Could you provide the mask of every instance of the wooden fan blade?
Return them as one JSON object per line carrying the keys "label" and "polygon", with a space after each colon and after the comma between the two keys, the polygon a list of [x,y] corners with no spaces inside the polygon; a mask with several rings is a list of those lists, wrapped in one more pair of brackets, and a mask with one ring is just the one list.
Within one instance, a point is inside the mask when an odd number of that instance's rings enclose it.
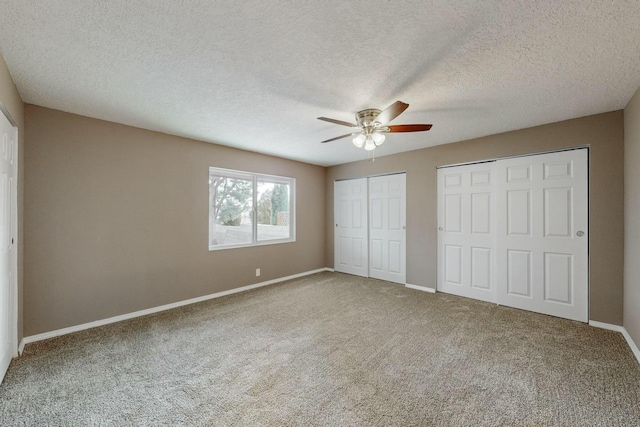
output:
{"label": "wooden fan blade", "polygon": [[336,124],[351,127],[358,127],[356,126],[358,125],[347,122],[339,120],[323,117],[318,117],[317,119]]}
{"label": "wooden fan blade", "polygon": [[387,130],[381,130],[381,132],[412,132],[427,131],[432,128],[432,124],[407,124],[403,125],[398,125],[386,126]]}
{"label": "wooden fan blade", "polygon": [[375,121],[376,121],[384,125],[384,124],[388,123],[397,117],[409,107],[409,104],[404,103],[400,101],[396,101],[395,103],[388,107],[384,110],[376,117]]}
{"label": "wooden fan blade", "polygon": [[325,143],[330,142],[344,138],[348,137],[352,135],[352,133],[351,133],[336,137],[323,141],[321,141],[321,143]]}

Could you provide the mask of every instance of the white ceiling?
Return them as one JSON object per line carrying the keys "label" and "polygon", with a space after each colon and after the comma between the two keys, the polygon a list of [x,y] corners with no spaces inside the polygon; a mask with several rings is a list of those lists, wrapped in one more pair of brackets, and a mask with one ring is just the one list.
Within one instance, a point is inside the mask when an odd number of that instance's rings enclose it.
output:
{"label": "white ceiling", "polygon": [[462,0],[404,1],[164,0],[52,1],[3,0],[0,10],[0,50],[25,102],[106,120],[321,165],[333,165],[367,158],[368,153],[351,145],[349,138],[322,145],[320,141],[349,132],[347,128],[319,121],[315,117],[324,116],[352,122],[354,112],[366,108],[384,108],[398,99],[411,105],[394,123],[434,123],[431,132],[388,135],[386,143],[375,151],[380,156],[624,108],[640,83],[640,1],[532,0],[492,1]]}

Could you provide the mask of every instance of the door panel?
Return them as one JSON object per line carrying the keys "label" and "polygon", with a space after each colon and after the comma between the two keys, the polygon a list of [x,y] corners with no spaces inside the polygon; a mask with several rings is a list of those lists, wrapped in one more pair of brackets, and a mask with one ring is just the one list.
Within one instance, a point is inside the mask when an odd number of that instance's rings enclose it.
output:
{"label": "door panel", "polygon": [[362,200],[358,199],[359,200],[352,200],[352,209],[350,217],[352,221],[352,227],[356,229],[363,229],[362,219],[363,221],[363,213],[367,213],[365,208],[365,212],[363,212],[363,208],[364,208]]}
{"label": "door panel", "polygon": [[339,265],[349,265],[350,263],[351,246],[350,244],[351,238],[343,236],[338,237],[339,244],[338,249],[340,249],[336,252],[336,256],[338,259],[336,265],[336,271]]}
{"label": "door panel", "polygon": [[373,198],[370,201],[371,211],[371,215],[370,219],[371,221],[370,228],[376,230],[383,230],[383,200],[380,198]]}
{"label": "door panel", "polygon": [[471,195],[471,234],[491,234],[491,193],[475,193]]}
{"label": "door panel", "polygon": [[367,194],[367,178],[334,182],[334,216],[336,220],[334,230],[335,245],[334,266],[335,271],[362,276],[368,276],[368,247]]}
{"label": "door panel", "polygon": [[491,249],[487,248],[471,247],[471,288],[479,288],[483,290],[487,290],[491,289],[491,279],[492,281],[491,272]]}
{"label": "door panel", "polygon": [[462,247],[455,245],[445,245],[444,261],[445,269],[445,274],[444,281],[449,284],[462,285]]}
{"label": "door panel", "polygon": [[12,357],[17,355],[17,327],[16,323],[17,295],[16,275],[17,267],[17,250],[15,241],[17,210],[16,204],[17,144],[17,131],[2,113],[0,113],[0,249],[0,382],[3,379]]}
{"label": "door panel", "polygon": [[403,225],[403,221],[401,218],[402,215],[401,200],[399,197],[393,197],[388,200],[389,212],[389,229],[397,231],[401,230]]}
{"label": "door panel", "polygon": [[383,270],[383,241],[380,239],[371,239],[371,252],[370,267],[372,270],[381,271]]}
{"label": "door panel", "polygon": [[513,250],[507,250],[507,294],[527,297],[531,297],[531,251]]}
{"label": "door panel", "polygon": [[544,299],[548,301],[558,302],[572,305],[571,284],[572,283],[571,274],[573,269],[572,264],[572,260],[573,256],[569,254],[545,253],[544,266]]}
{"label": "door panel", "polygon": [[544,196],[544,237],[554,237],[571,238],[571,224],[572,218],[571,214],[572,196],[572,188],[543,188]]}
{"label": "door panel", "polygon": [[437,287],[439,291],[492,302],[496,302],[495,269],[495,212],[493,162],[438,169],[438,254]]}
{"label": "door panel", "polygon": [[369,277],[405,284],[406,280],[406,232],[405,228],[406,220],[406,174],[396,174],[369,178],[369,201],[371,225],[370,230],[370,264]]}
{"label": "door panel", "polygon": [[402,272],[401,265],[402,267],[402,257],[401,242],[399,241],[391,240],[388,242],[389,266],[389,272],[395,274],[401,274]]}
{"label": "door panel", "polygon": [[528,190],[515,190],[513,191],[507,191],[507,210],[506,214],[507,224],[507,233],[511,236],[530,236],[531,232],[531,192]]}
{"label": "door panel", "polygon": [[444,196],[445,203],[444,210],[445,208],[444,215],[445,231],[451,233],[462,233],[462,194],[448,194]]}
{"label": "door panel", "polygon": [[366,268],[365,258],[366,252],[366,240],[358,237],[354,237],[351,241],[351,256],[352,266],[360,269]]}
{"label": "door panel", "polygon": [[498,303],[504,305],[585,322],[588,318],[588,150],[583,149],[502,160],[497,163],[496,176],[498,180],[498,236],[496,248],[498,253]]}

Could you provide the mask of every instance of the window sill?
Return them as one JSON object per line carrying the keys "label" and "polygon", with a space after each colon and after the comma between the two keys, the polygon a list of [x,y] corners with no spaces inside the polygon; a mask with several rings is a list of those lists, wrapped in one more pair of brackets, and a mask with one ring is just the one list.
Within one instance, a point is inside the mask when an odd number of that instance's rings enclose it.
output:
{"label": "window sill", "polygon": [[209,251],[215,251],[229,249],[247,248],[251,247],[272,245],[276,244],[291,243],[297,242],[295,238],[293,239],[272,240],[259,242],[243,244],[216,245],[209,245]]}

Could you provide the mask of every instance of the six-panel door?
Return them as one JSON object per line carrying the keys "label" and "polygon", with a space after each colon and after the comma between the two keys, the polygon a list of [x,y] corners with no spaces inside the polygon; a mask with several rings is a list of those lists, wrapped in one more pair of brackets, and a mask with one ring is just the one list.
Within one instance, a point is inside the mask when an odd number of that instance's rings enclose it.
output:
{"label": "six-panel door", "polygon": [[437,290],[444,292],[490,302],[496,302],[495,271],[495,206],[494,193],[495,179],[493,170],[494,162],[483,163],[438,169],[438,249]]}
{"label": "six-panel door", "polygon": [[405,208],[406,190],[406,173],[369,178],[369,196],[370,246],[369,250],[370,258],[369,277],[404,284],[406,283],[406,214]]}
{"label": "six-panel door", "polygon": [[588,321],[588,167],[587,149],[582,149],[503,160],[497,163],[498,193],[498,303],[500,304],[584,322]]}
{"label": "six-panel door", "polygon": [[339,181],[334,182],[334,267],[335,271],[368,277],[368,228],[367,205],[367,178]]}

